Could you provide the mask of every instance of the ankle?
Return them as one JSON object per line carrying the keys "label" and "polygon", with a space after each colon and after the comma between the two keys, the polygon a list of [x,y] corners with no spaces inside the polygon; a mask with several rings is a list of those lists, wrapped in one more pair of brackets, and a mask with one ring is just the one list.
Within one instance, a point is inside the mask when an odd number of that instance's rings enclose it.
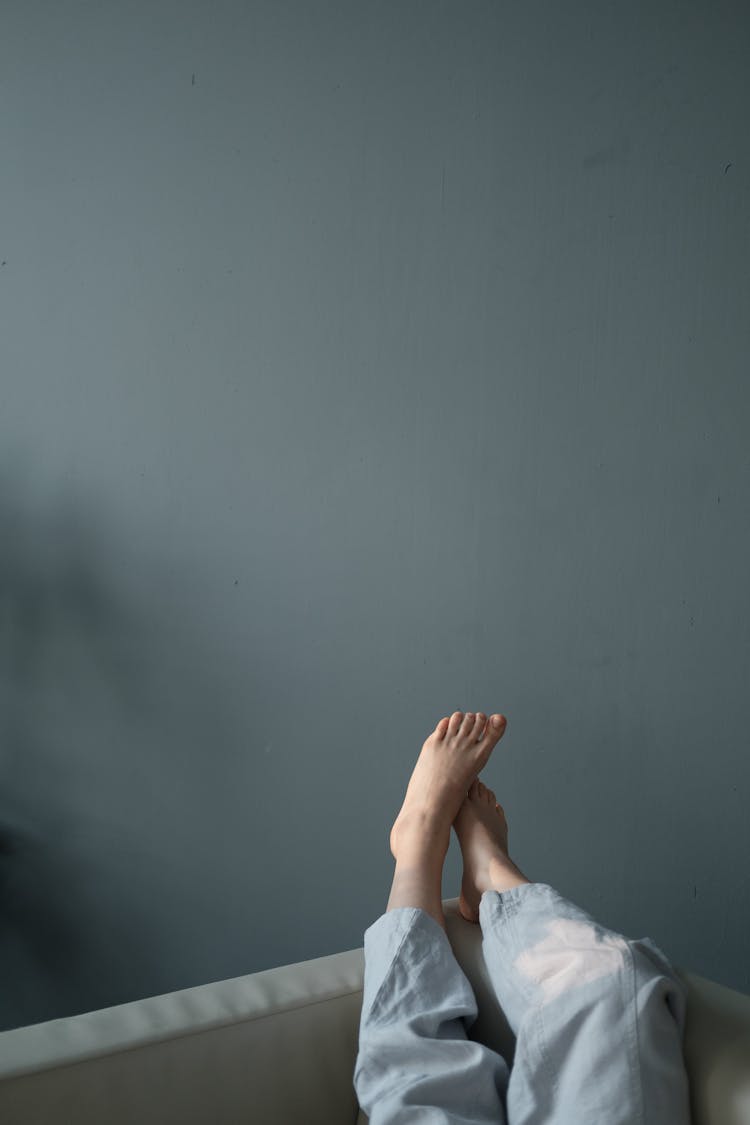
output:
{"label": "ankle", "polygon": [[441,867],[449,848],[451,825],[447,819],[424,810],[415,810],[400,815],[393,827],[390,838],[391,851],[397,863],[405,863],[411,868],[439,860]]}
{"label": "ankle", "polygon": [[531,882],[507,855],[491,858],[489,866],[489,876],[492,889],[500,893],[517,886],[529,884]]}
{"label": "ankle", "polygon": [[408,872],[421,873],[427,876],[437,873],[441,877],[450,842],[450,834],[447,832],[421,835],[416,833],[402,837],[398,842],[394,854],[396,872]]}

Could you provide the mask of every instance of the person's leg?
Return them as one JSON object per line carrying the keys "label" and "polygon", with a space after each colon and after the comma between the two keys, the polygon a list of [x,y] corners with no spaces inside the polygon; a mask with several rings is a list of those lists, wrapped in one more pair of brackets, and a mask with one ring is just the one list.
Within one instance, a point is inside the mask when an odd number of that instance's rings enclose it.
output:
{"label": "person's leg", "polygon": [[368,928],[364,935],[365,975],[354,1083],[359,1102],[373,1125],[396,1125],[421,1121],[439,1125],[505,1125],[502,1100],[508,1077],[507,1065],[500,1055],[468,1038],[466,1032],[477,1017],[476,1001],[470,985],[454,956],[445,931],[440,882],[452,823],[474,777],[482,769],[504,729],[504,720],[489,724],[484,715],[458,713],[441,721],[425,742],[410,781],[404,803],[391,832],[390,845],[396,862],[392,889],[385,913]]}
{"label": "person's leg", "polygon": [[508,856],[506,819],[493,793],[477,781],[471,787],[454,823],[464,856],[464,875],[459,905],[464,917],[481,923],[485,963],[499,1002],[517,1039],[507,1094],[508,1125],[690,1125],[688,1085],[682,1050],[687,992],[665,956],[649,938],[631,940],[605,928],[547,884],[530,882]]}

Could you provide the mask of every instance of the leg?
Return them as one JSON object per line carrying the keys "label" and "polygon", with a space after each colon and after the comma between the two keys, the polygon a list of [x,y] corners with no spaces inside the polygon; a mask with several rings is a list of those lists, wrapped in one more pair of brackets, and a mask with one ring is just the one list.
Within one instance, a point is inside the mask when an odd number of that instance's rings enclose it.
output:
{"label": "leg", "polygon": [[504,728],[502,722],[480,739],[486,720],[455,713],[450,720],[444,719],[426,741],[408,787],[406,799],[391,833],[391,848],[397,863],[386,912],[364,933],[365,969],[363,1002],[354,1084],[360,1104],[374,1125],[392,1125],[422,1121],[437,1125],[504,1125],[503,1100],[509,1068],[500,1055],[467,1038],[467,1031],[478,1015],[472,988],[456,961],[445,931],[441,897],[441,874],[450,839],[450,827],[473,776],[483,766]]}
{"label": "leg", "polygon": [[500,1004],[518,1041],[507,1093],[509,1125],[625,1125],[690,1125],[688,1087],[682,1052],[686,997],[684,988],[666,958],[650,939],[631,940],[608,930],[545,883],[530,883],[508,857],[506,818],[492,791],[477,783],[473,784],[455,822],[465,863],[460,906],[465,916],[481,922],[485,963]]}

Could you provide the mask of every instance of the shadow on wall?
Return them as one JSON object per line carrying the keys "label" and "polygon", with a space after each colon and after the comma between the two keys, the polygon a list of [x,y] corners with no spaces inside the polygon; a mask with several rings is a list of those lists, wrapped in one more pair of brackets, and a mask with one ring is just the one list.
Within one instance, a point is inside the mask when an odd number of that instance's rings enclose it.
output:
{"label": "shadow on wall", "polygon": [[165,610],[161,578],[153,584],[153,605],[135,605],[107,579],[107,544],[78,511],[57,509],[53,518],[36,520],[0,486],[0,862],[0,1030],[80,1012],[222,976],[244,948],[241,923],[218,949],[216,920],[232,884],[231,865],[216,858],[248,847],[248,764],[232,717],[236,710],[185,624]]}

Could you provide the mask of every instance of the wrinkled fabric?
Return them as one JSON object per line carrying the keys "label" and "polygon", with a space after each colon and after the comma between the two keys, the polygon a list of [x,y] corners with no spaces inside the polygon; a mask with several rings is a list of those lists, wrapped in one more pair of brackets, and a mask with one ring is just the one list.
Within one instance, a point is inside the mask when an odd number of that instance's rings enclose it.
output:
{"label": "wrinkled fabric", "polygon": [[547,884],[534,883],[482,895],[479,912],[485,963],[496,997],[517,1040],[512,1069],[501,1055],[467,1036],[477,1016],[476,998],[441,926],[420,907],[401,907],[385,913],[364,932],[365,974],[354,1085],[361,1106],[375,1125],[427,1122],[447,1125],[690,1125],[687,1075],[682,1052],[687,992],[664,954],[649,937],[633,941],[603,927]]}

